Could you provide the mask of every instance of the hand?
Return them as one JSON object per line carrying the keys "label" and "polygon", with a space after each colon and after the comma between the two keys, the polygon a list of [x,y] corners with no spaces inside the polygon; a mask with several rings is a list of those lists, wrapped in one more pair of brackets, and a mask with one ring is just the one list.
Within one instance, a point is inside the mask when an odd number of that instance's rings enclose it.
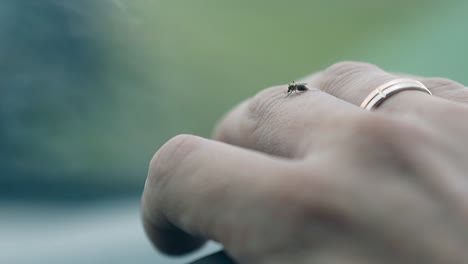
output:
{"label": "hand", "polygon": [[286,97],[287,85],[267,89],[239,105],[220,122],[215,133],[215,141],[188,135],[179,135],[167,142],[152,159],[142,201],[142,214],[145,228],[150,238],[159,249],[170,254],[185,253],[200,247],[207,238],[223,243],[227,252],[240,263],[466,263],[468,259],[468,91],[464,86],[446,79],[411,77],[421,81],[432,91],[433,96],[417,91],[404,91],[391,96],[372,113],[358,107],[367,95],[382,83],[401,77],[384,71],[371,64],[346,62],[333,65],[324,71],[306,78],[309,90]]}

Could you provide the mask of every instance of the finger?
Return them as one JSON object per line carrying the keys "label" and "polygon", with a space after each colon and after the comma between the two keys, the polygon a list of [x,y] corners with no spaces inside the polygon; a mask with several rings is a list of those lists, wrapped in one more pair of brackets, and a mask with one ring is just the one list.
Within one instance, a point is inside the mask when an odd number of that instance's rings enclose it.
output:
{"label": "finger", "polygon": [[287,86],[279,86],[270,88],[258,93],[255,97],[244,102],[226,115],[216,128],[214,138],[227,143],[261,151],[269,154],[291,158],[302,158],[312,151],[326,151],[328,144],[340,142],[343,132],[350,128],[354,121],[366,114],[358,108],[333,96],[316,89],[314,78],[306,79],[310,90],[286,97]]}
{"label": "finger", "polygon": [[420,77],[416,78],[423,83],[435,96],[446,99],[450,101],[466,104],[468,104],[468,88],[461,84],[451,80],[443,78],[428,78]]}
{"label": "finger", "polygon": [[[333,65],[323,72],[320,77],[320,89],[325,92],[358,106],[363,102],[368,95],[381,85],[390,81],[401,77],[384,71],[376,66],[371,64],[355,62],[342,62]],[[420,91],[403,91],[397,93],[386,99],[384,103],[376,109],[380,111],[401,112],[421,112],[421,109],[427,109],[431,107],[443,105],[446,100],[432,96]]]}
{"label": "finger", "polygon": [[419,81],[423,83],[431,92],[435,96],[451,101],[459,103],[468,104],[468,88],[461,84],[455,81],[446,78],[434,77],[425,77],[407,74],[405,73],[392,73],[398,76],[402,76],[406,78],[411,78]]}
{"label": "finger", "polygon": [[[459,120],[464,120],[468,112],[468,105],[456,103],[436,96],[431,96],[426,93],[418,91],[401,91],[387,98],[382,104],[377,107],[376,111],[395,116],[412,124],[416,127],[424,127],[423,123],[431,125],[427,128],[427,133],[436,133],[441,137],[446,137],[456,142],[464,139],[468,128],[467,123]],[[396,79],[401,77],[386,72],[374,65],[364,63],[348,62],[344,62],[333,65],[323,72],[319,78],[320,87],[323,91],[342,99],[355,105],[360,105],[363,100],[373,91],[379,86],[391,80]],[[443,89],[439,89],[438,93],[441,94]]]}
{"label": "finger", "polygon": [[204,239],[212,239],[220,242],[227,243],[232,239],[236,239],[236,233],[237,227],[246,227],[254,224],[246,221],[243,216],[251,214],[261,205],[256,206],[255,202],[265,202],[263,197],[271,197],[271,193],[291,192],[287,187],[278,187],[278,176],[294,173],[295,169],[282,160],[222,143],[193,136],[181,135],[172,139],[161,148],[152,160],[142,199],[142,216],[146,232],[158,249],[169,254],[183,254],[195,249],[203,244]]}

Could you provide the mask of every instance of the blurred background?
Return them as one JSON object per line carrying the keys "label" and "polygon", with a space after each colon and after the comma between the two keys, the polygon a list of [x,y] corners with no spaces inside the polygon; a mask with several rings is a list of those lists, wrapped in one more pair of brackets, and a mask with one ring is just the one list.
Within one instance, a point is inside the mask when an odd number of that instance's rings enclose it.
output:
{"label": "blurred background", "polygon": [[388,70],[430,76],[444,76],[468,85],[468,1],[348,0],[256,0],[219,1],[215,0],[0,0],[0,263],[136,263],[181,264],[219,248],[217,244],[210,244],[197,254],[181,258],[168,258],[154,250],[143,233],[139,218],[139,202],[150,158],[162,144],[176,134],[189,133],[209,137],[216,121],[235,104],[268,86],[286,83],[342,60],[356,60],[374,63]]}

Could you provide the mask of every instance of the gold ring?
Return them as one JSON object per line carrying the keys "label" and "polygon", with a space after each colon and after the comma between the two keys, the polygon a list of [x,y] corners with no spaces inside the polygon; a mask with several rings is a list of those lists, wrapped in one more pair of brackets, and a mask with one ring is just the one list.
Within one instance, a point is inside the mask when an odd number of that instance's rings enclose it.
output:
{"label": "gold ring", "polygon": [[368,95],[362,103],[360,107],[369,111],[374,109],[384,102],[388,98],[393,95],[399,92],[407,90],[415,90],[427,93],[432,96],[432,94],[428,88],[423,84],[416,80],[403,78],[401,79],[396,79],[383,84],[378,87]]}

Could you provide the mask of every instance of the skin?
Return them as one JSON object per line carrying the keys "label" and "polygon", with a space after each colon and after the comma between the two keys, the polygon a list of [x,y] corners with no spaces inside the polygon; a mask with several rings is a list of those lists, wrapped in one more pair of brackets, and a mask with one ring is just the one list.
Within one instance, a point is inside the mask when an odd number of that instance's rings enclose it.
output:
{"label": "skin", "polygon": [[228,253],[240,264],[310,263],[430,263],[467,263],[468,256],[468,90],[462,85],[447,79],[412,77],[424,83],[432,92],[433,96],[417,91],[405,91],[393,95],[373,112],[362,110],[359,105],[371,91],[381,84],[406,75],[389,73],[371,64],[343,61],[300,81],[308,83],[309,90],[285,97],[287,85],[269,88],[240,104],[223,118],[216,128],[213,140],[190,135],[180,135],[171,139],[156,153],[151,162],[142,200],[142,218],[149,237],[158,249],[168,254],[182,254],[197,249],[208,239],[222,243]]}

